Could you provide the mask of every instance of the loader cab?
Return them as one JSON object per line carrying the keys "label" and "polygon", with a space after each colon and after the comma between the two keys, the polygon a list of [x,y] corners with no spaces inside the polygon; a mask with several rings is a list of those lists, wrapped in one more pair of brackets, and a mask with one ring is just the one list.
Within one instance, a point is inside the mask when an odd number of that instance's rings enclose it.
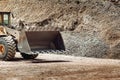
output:
{"label": "loader cab", "polygon": [[10,24],[10,12],[0,12],[0,27],[1,25],[4,26],[9,26]]}

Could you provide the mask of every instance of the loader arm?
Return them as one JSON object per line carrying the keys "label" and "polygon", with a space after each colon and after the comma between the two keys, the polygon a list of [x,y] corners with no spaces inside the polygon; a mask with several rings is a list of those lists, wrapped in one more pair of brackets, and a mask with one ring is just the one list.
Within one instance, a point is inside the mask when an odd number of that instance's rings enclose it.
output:
{"label": "loader arm", "polygon": [[17,45],[16,48],[17,46],[17,50],[23,53],[30,53],[31,51],[30,47],[28,43],[27,38],[25,32],[26,31],[19,31],[9,28],[6,27],[7,34],[13,36],[15,41]]}

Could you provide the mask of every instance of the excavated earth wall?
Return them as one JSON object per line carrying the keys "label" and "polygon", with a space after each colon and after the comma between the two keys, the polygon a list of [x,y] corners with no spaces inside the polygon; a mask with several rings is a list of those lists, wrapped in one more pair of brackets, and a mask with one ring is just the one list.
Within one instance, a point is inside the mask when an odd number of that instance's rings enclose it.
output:
{"label": "excavated earth wall", "polygon": [[66,47],[70,52],[69,54],[73,55],[82,56],[92,57],[105,58],[119,58],[120,56],[120,2],[116,0],[118,2],[112,2],[108,0],[0,0],[0,11],[11,11],[12,13],[12,24],[16,27],[20,19],[21,20],[22,20],[26,26],[31,27],[56,27],[60,29],[64,39]]}

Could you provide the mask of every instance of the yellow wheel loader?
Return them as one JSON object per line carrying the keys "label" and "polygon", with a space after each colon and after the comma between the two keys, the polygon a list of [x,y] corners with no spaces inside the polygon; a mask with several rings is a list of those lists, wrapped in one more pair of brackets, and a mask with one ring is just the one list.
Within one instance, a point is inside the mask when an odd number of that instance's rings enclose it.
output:
{"label": "yellow wheel loader", "polygon": [[30,28],[29,30],[16,30],[14,27],[14,30],[11,26],[11,22],[10,17],[11,19],[11,13],[9,12],[0,12],[0,59],[3,60],[7,61],[9,60],[13,60],[15,56],[16,52],[20,52],[22,57],[25,59],[33,59],[37,57],[39,53],[44,52],[48,52],[52,51],[50,52],[59,51],[64,51],[65,49],[64,43],[61,35],[59,31],[48,29],[49,30],[44,29],[46,30],[40,28],[36,28],[34,29]]}

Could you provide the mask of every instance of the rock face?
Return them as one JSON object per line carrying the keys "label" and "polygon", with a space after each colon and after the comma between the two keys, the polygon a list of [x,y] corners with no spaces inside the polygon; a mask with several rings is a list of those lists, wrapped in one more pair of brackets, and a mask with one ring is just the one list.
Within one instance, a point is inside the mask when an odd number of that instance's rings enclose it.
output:
{"label": "rock face", "polygon": [[2,10],[7,11],[11,11],[13,15],[12,22],[14,25],[20,20],[25,21],[25,24],[29,26],[44,27],[57,27],[61,29],[59,30],[69,31],[71,32],[63,32],[63,34],[65,42],[67,49],[69,49],[71,50],[71,54],[85,56],[98,57],[119,58],[120,48],[120,2],[116,0],[116,2],[112,0],[5,0],[1,0],[0,3],[0,11]]}

